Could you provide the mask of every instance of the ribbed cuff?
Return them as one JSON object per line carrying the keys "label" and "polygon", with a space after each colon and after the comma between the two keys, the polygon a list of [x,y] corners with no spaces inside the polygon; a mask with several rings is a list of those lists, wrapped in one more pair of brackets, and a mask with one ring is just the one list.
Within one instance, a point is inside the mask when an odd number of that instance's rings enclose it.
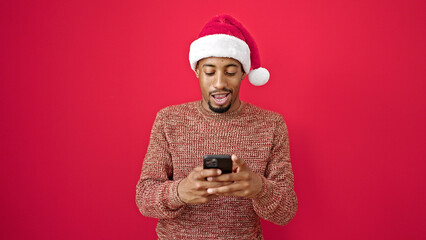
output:
{"label": "ribbed cuff", "polygon": [[178,181],[174,181],[170,184],[168,194],[168,199],[170,199],[169,204],[169,208],[172,209],[177,209],[185,205],[187,205],[179,198],[178,193],[178,187],[179,183],[183,180],[176,180]]}
{"label": "ribbed cuff", "polygon": [[261,174],[260,176],[262,180],[262,188],[260,192],[253,198],[254,203],[260,205],[267,205],[268,203],[271,199],[272,198],[268,197],[273,190],[273,184],[263,176]]}

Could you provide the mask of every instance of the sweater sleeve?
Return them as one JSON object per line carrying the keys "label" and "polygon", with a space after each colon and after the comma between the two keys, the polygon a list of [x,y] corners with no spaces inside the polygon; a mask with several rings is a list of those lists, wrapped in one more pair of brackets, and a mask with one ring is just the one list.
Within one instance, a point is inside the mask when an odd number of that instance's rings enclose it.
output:
{"label": "sweater sleeve", "polygon": [[177,188],[180,181],[173,181],[173,167],[168,144],[164,130],[164,118],[161,111],[157,114],[151,133],[150,140],[143,164],[142,172],[136,187],[136,203],[141,213],[145,216],[161,219],[174,218],[181,214],[185,207],[185,203],[182,202],[178,196],[177,192]]}
{"label": "sweater sleeve", "polygon": [[294,217],[297,209],[297,198],[294,190],[292,166],[291,165],[289,150],[289,144],[287,128],[281,115],[280,118],[275,127],[273,145],[269,161],[264,176],[261,176],[263,185],[261,192],[253,199],[253,205],[256,212],[260,217],[279,225],[285,225]]}

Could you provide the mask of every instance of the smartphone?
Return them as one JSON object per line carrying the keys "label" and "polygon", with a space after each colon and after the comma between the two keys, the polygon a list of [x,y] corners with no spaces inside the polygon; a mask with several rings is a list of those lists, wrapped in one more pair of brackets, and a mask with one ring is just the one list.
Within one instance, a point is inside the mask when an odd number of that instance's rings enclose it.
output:
{"label": "smartphone", "polygon": [[222,173],[232,173],[232,162],[231,155],[205,155],[204,157],[204,161],[203,168],[206,169],[210,169],[212,168],[217,169],[221,169]]}

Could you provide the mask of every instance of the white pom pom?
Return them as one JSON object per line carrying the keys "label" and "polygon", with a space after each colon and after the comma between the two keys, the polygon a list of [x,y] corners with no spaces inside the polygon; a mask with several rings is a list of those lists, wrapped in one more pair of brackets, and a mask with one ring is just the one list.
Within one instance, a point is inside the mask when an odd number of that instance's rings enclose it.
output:
{"label": "white pom pom", "polygon": [[248,76],[250,83],[256,86],[261,86],[267,83],[269,79],[270,75],[269,71],[267,69],[260,67],[261,68],[254,69],[249,72],[249,76]]}

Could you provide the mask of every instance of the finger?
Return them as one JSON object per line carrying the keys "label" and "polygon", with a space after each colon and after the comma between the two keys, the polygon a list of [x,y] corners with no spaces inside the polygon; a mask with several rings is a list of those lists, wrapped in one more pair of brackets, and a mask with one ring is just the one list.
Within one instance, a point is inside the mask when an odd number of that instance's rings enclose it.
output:
{"label": "finger", "polygon": [[214,176],[218,176],[222,174],[222,171],[219,169],[204,169],[201,171],[201,175],[205,178]]}
{"label": "finger", "polygon": [[244,197],[248,197],[247,194],[246,190],[239,190],[241,191],[227,192],[229,193],[214,194],[217,196],[229,196]]}
{"label": "finger", "polygon": [[222,173],[220,169],[202,169],[202,170],[196,173],[194,177],[198,180],[203,180],[208,177],[213,177],[218,176]]}
{"label": "finger", "polygon": [[244,160],[243,159],[238,157],[234,154],[233,154],[231,158],[232,158],[233,163],[235,163],[240,170],[245,169],[243,168],[247,168],[247,166]]}
{"label": "finger", "polygon": [[192,186],[191,188],[193,192],[197,195],[205,196],[208,195],[207,190],[207,189],[212,188],[216,188],[226,186],[231,184],[234,182],[217,182],[199,181],[195,181]]}
{"label": "finger", "polygon": [[236,183],[230,185],[214,188],[208,188],[207,191],[210,194],[215,194],[220,195],[233,193],[234,192],[243,190],[243,188],[240,184]]}
{"label": "finger", "polygon": [[201,166],[197,166],[199,167],[196,167],[192,170],[188,176],[189,178],[194,179],[199,179],[201,177],[200,174],[203,169],[203,167]]}
{"label": "finger", "polygon": [[246,180],[248,179],[248,175],[247,172],[237,172],[239,173],[224,174],[219,176],[213,177],[209,177],[208,176],[207,181],[219,181],[217,182],[229,181],[233,182],[234,181],[239,181]]}
{"label": "finger", "polygon": [[211,188],[216,188],[229,185],[233,184],[235,182],[205,182],[206,189]]}
{"label": "finger", "polygon": [[195,168],[194,167],[193,171],[199,171],[203,170],[203,166],[199,166]]}

